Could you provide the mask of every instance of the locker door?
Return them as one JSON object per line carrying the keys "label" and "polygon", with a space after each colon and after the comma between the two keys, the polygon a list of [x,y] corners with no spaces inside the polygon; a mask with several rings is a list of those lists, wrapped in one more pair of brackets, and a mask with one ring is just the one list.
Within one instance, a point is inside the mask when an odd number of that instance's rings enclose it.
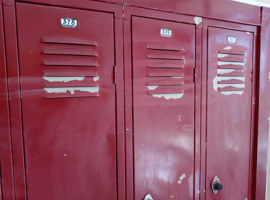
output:
{"label": "locker door", "polygon": [[17,13],[18,39],[23,125],[27,191],[29,200],[63,200],[116,199],[116,159],[115,104],[115,87],[113,83],[114,50],[113,15],[108,13],[29,4],[17,3]]}
{"label": "locker door", "polygon": [[[251,119],[252,85],[251,74],[253,62],[253,34],[248,32],[237,31],[218,28],[208,28],[208,75],[207,130],[207,146],[206,195],[206,199],[225,200],[236,200],[248,198],[250,167],[250,160],[251,154],[250,150],[251,144]],[[216,175],[223,186],[222,190],[215,194],[211,191],[210,185],[212,181]]]}
{"label": "locker door", "polygon": [[132,17],[133,73],[134,123],[134,156],[135,200],[142,200],[148,193],[154,199],[193,199],[194,159],[194,86],[193,77],[195,42],[195,26],[187,24],[137,17]]}

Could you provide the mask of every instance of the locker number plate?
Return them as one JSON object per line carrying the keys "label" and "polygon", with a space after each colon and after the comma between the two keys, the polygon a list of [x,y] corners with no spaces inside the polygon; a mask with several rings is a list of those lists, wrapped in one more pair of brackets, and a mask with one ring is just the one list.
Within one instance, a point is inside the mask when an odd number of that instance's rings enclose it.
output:
{"label": "locker number plate", "polygon": [[67,18],[63,18],[62,16],[61,21],[61,25],[62,27],[71,28],[77,28],[77,23],[78,25],[77,20],[78,19]]}
{"label": "locker number plate", "polygon": [[169,29],[165,29],[161,28],[160,31],[160,36],[165,37],[172,37],[172,30]]}
{"label": "locker number plate", "polygon": [[235,44],[237,42],[237,38],[233,36],[228,36],[227,39],[228,43],[233,44]]}

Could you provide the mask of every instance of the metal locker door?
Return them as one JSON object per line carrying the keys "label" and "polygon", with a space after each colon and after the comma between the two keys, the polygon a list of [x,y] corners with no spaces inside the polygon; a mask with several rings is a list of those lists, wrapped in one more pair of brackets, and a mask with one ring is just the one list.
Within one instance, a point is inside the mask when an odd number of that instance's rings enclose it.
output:
{"label": "metal locker door", "polygon": [[138,17],[132,17],[133,82],[134,120],[134,160],[135,200],[148,199],[193,199],[194,159],[194,85],[193,76],[195,55],[195,25]]}
{"label": "metal locker door", "polygon": [[22,108],[26,177],[28,200],[63,200],[116,199],[116,141],[115,108],[115,87],[113,81],[114,51],[114,29],[113,14],[82,10],[30,4],[16,3],[17,16],[18,38]]}
{"label": "metal locker door", "polygon": [[217,28],[208,28],[208,83],[207,106],[207,151],[206,155],[207,159],[206,166],[206,199],[231,200],[247,199],[249,195],[250,172],[251,144],[251,126],[252,80],[251,75],[253,63],[253,33]]}

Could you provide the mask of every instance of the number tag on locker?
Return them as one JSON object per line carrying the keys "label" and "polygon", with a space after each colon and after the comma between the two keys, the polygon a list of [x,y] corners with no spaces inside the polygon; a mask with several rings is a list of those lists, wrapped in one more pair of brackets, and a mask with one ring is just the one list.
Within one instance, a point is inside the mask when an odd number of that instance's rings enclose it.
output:
{"label": "number tag on locker", "polygon": [[169,29],[165,29],[161,28],[160,31],[160,36],[165,37],[172,37],[172,30]]}
{"label": "number tag on locker", "polygon": [[77,28],[77,19],[67,18],[62,17],[61,20],[61,26],[67,28]]}

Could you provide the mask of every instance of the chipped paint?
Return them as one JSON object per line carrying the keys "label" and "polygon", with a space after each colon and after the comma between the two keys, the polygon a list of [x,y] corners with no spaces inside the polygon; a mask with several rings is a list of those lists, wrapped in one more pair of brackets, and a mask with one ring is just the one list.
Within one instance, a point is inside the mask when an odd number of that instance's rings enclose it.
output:
{"label": "chipped paint", "polygon": [[246,32],[247,35],[251,34],[249,33],[251,32]]}
{"label": "chipped paint", "polygon": [[164,97],[166,100],[173,99],[179,99],[183,97],[184,93],[178,93],[176,94],[153,94],[152,96],[159,98],[160,98]]}
{"label": "chipped paint", "polygon": [[157,86],[147,86],[149,90],[154,90],[159,87]]}
{"label": "chipped paint", "polygon": [[99,80],[99,77],[93,77],[93,81],[95,82]]}
{"label": "chipped paint", "polygon": [[223,49],[226,50],[231,50],[233,48],[231,46],[227,46]]}
{"label": "chipped paint", "polygon": [[200,17],[194,17],[194,21],[196,25],[200,25],[198,24],[202,23],[202,18]]}
{"label": "chipped paint", "polygon": [[[222,77],[216,76],[213,80],[213,86],[215,91],[218,91],[218,88],[221,88],[231,86],[238,88],[245,88],[245,84],[218,84],[218,81],[227,80],[235,79],[243,81],[245,81],[245,77]],[[245,92],[243,91],[225,91],[221,92],[222,94],[227,95],[236,94],[241,95]]]}
{"label": "chipped paint", "polygon": [[81,81],[85,79],[85,77],[48,77],[44,76],[43,79],[47,80],[49,82],[64,82],[77,81]]}
{"label": "chipped paint", "polygon": [[181,115],[179,115],[179,117],[178,121],[181,122]]}
{"label": "chipped paint", "polygon": [[224,58],[230,55],[231,54],[218,53],[218,58]]}
{"label": "chipped paint", "polygon": [[62,87],[60,88],[44,88],[44,90],[48,93],[67,93],[69,91],[72,95],[73,93],[74,95],[75,91],[80,91],[93,93],[97,93],[99,91],[99,87]]}
{"label": "chipped paint", "polygon": [[169,198],[172,199],[175,197],[172,195],[171,194]]}
{"label": "chipped paint", "polygon": [[228,64],[237,65],[244,66],[244,62],[236,62],[222,61],[218,61],[218,65],[230,65]]}
{"label": "chipped paint", "polygon": [[68,154],[64,154],[64,157],[68,156],[66,155]]}
{"label": "chipped paint", "polygon": [[186,176],[184,172],[179,178],[178,183],[178,184],[182,184],[181,183],[184,179],[185,177],[186,179]]}

